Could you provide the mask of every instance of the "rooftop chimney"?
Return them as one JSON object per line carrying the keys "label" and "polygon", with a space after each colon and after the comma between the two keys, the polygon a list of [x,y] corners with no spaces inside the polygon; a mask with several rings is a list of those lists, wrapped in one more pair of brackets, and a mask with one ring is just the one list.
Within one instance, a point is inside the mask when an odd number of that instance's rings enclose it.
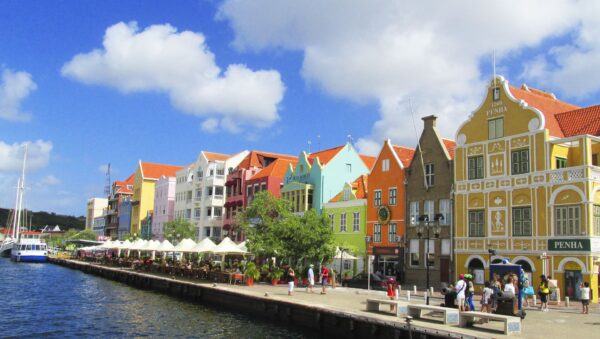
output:
{"label": "rooftop chimney", "polygon": [[436,121],[437,117],[435,115],[431,115],[429,116],[423,117],[422,119],[424,122],[424,129],[431,129],[435,127],[436,127]]}

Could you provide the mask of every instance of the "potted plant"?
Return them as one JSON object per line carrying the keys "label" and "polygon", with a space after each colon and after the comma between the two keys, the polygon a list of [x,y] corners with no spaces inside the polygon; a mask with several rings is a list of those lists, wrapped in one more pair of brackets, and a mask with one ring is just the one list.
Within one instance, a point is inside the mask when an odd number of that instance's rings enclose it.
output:
{"label": "potted plant", "polygon": [[274,267],[272,271],[269,273],[269,277],[271,280],[272,285],[276,285],[279,281],[283,275],[283,270],[277,267]]}
{"label": "potted plant", "polygon": [[248,286],[253,286],[255,280],[259,279],[260,277],[260,272],[257,268],[255,263],[251,262],[246,265],[246,269],[244,273],[245,278],[246,276],[246,281]]}

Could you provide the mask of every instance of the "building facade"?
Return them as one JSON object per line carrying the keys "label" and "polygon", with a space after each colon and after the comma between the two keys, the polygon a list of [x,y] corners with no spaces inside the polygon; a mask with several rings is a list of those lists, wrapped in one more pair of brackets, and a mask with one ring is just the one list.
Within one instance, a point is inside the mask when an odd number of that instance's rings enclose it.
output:
{"label": "building facade", "polygon": [[119,204],[119,215],[118,238],[119,240],[123,240],[126,235],[130,233],[131,225],[132,201],[132,195],[127,195],[122,198]]}
{"label": "building facade", "polygon": [[388,138],[383,145],[368,178],[369,186],[369,191],[367,207],[367,222],[368,250],[369,254],[374,256],[373,269],[389,276],[396,276],[400,282],[404,282],[404,261],[405,217],[406,213],[405,196],[405,174],[404,170],[410,163],[414,154],[414,149],[406,147],[393,145]]}
{"label": "building facade", "polygon": [[106,210],[108,206],[108,198],[92,198],[88,200],[86,208],[86,221],[85,225],[86,229],[93,229],[94,223],[94,218],[105,216]]}
{"label": "building facade", "polygon": [[[133,174],[124,181],[114,181],[112,185],[111,194],[108,199],[108,207],[106,219],[105,235],[115,239],[119,237],[119,231],[121,207],[123,199],[126,197],[130,197],[133,193],[134,178],[135,174]],[[127,225],[127,232],[129,228],[129,224]]]}
{"label": "building facade", "polygon": [[[581,109],[558,100],[554,95],[524,86],[519,88],[511,86],[503,77],[497,76],[489,82],[484,100],[458,130],[454,172],[456,185],[455,208],[455,253],[456,273],[474,272],[477,284],[488,278],[489,264],[507,258],[513,263],[521,264],[530,277],[534,287],[538,285],[540,275],[545,274],[557,280],[562,296],[578,299],[580,281],[590,282],[592,291],[598,291],[598,263],[600,259],[600,169],[598,161],[600,150],[600,129],[597,123],[600,119],[600,105]],[[598,293],[593,293],[593,298],[597,303]]]}
{"label": "building facade", "polygon": [[408,226],[406,230],[406,246],[408,250],[405,254],[405,283],[410,286],[416,285],[421,289],[432,286],[439,291],[443,283],[447,284],[453,282],[452,263],[452,221],[453,162],[455,142],[451,140],[442,138],[436,126],[436,116],[423,117],[424,126],[414,157],[409,166],[405,169],[406,179],[406,200],[407,204]]}
{"label": "building facade", "polygon": [[156,239],[161,241],[164,240],[164,223],[174,220],[175,198],[176,177],[161,176],[155,185],[154,208],[154,212],[151,218],[151,238]]}

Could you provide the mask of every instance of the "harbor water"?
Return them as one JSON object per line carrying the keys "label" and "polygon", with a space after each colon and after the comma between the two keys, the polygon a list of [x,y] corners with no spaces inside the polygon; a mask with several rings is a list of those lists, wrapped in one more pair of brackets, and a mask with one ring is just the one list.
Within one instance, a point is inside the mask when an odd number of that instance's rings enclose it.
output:
{"label": "harbor water", "polygon": [[63,338],[67,337],[90,338],[158,337],[165,338],[307,338],[310,336],[295,329],[239,314],[207,307],[158,293],[133,288],[129,286],[52,264],[35,264],[15,263],[5,258],[0,258],[0,293],[2,304],[0,311],[0,338],[29,337]]}

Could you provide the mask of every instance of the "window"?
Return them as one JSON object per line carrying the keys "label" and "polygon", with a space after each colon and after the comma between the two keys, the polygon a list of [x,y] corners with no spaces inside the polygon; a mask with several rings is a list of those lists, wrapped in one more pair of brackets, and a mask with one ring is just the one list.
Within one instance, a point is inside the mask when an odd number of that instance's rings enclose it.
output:
{"label": "window", "polygon": [[532,236],[532,226],[531,207],[519,207],[517,208],[513,208],[512,211],[513,236]]}
{"label": "window", "polygon": [[329,214],[330,223],[331,225],[331,229],[334,230],[334,223],[335,217],[334,219],[334,214]]}
{"label": "window", "polygon": [[345,188],[343,192],[343,200],[345,201],[349,201],[350,199],[350,189],[346,188]]}
{"label": "window", "polygon": [[397,201],[397,189],[395,188],[390,188],[389,191],[389,204],[392,205],[396,205]]}
{"label": "window", "polygon": [[214,169],[210,169],[209,172],[209,176],[212,176],[210,177],[214,176]]}
{"label": "window", "polygon": [[425,247],[426,245],[425,250],[427,258],[427,264],[430,268],[431,267],[435,266],[435,259],[434,261],[435,255],[435,240],[431,239],[430,240],[426,240]]}
{"label": "window", "polygon": [[425,178],[427,186],[430,187],[434,185],[434,164],[432,163],[427,163],[429,164],[425,164]]}
{"label": "window", "polygon": [[382,162],[382,171],[386,172],[389,171],[389,159],[384,159]]}
{"label": "window", "polygon": [[214,210],[214,216],[217,217],[221,217],[222,215],[222,208],[220,207],[215,207]]}
{"label": "window", "polygon": [[593,226],[592,235],[596,236],[600,236],[600,206],[598,205],[594,205],[593,210]]}
{"label": "window", "polygon": [[451,239],[442,239],[441,242],[441,255],[450,255],[451,249]]}
{"label": "window", "polygon": [[410,225],[414,226],[418,224],[419,212],[419,202],[417,201],[412,201],[414,202],[410,202]]}
{"label": "window", "polygon": [[420,262],[419,257],[419,239],[411,239],[410,242],[410,248],[409,246],[410,254],[410,262],[411,266],[419,266]]}
{"label": "window", "polygon": [[207,187],[207,196],[212,196],[213,194],[213,187]]}
{"label": "window", "polygon": [[451,225],[452,219],[452,212],[450,204],[450,199],[443,199],[439,200],[439,213],[442,214],[443,218],[444,219],[440,220],[440,224],[445,225]]}
{"label": "window", "polygon": [[205,214],[209,217],[213,216],[212,215],[212,208],[210,207],[208,207],[206,211],[207,213]]}
{"label": "window", "polygon": [[201,210],[200,208],[196,208],[194,211],[194,215],[196,218],[200,218],[201,216]]}
{"label": "window", "polygon": [[424,209],[423,213],[428,216],[428,220],[430,221],[434,221],[434,201],[432,200],[428,200],[424,201]]}
{"label": "window", "polygon": [[485,227],[484,216],[484,210],[473,210],[469,212],[469,237],[485,237],[485,232],[484,225]]}
{"label": "window", "polygon": [[346,169],[348,173],[351,173],[352,171],[352,165],[350,164],[346,164]]}
{"label": "window", "polygon": [[221,227],[214,227],[212,228],[213,236],[213,237],[218,238],[222,237],[221,236]]}
{"label": "window", "polygon": [[397,230],[397,225],[394,223],[390,223],[388,226],[388,242],[396,242]]}
{"label": "window", "polygon": [[500,89],[499,87],[495,87],[494,89],[493,87],[493,101],[499,101],[500,99]]}
{"label": "window", "polygon": [[225,169],[223,168],[219,168],[216,170],[217,176],[224,176],[225,172]]}
{"label": "window", "polygon": [[512,171],[512,175],[519,174],[529,173],[529,152],[528,148],[523,150],[517,150],[511,152]]}
{"label": "window", "polygon": [[340,216],[340,232],[347,232],[346,219],[347,216],[346,213],[341,213]]}
{"label": "window", "polygon": [[503,137],[503,118],[496,118],[498,119],[493,119],[488,121],[488,138],[491,139],[495,139]]}
{"label": "window", "polygon": [[377,208],[377,206],[381,206],[382,202],[382,194],[381,190],[375,190],[374,193],[374,204]]}
{"label": "window", "polygon": [[354,212],[353,215],[353,232],[359,232],[360,230],[360,213],[358,212]]}
{"label": "window", "polygon": [[261,191],[265,191],[267,190],[267,186],[266,182],[262,182],[260,185],[261,188],[260,189]]}
{"label": "window", "polygon": [[599,166],[598,159],[598,154],[592,154],[592,165],[595,166]]}
{"label": "window", "polygon": [[468,160],[468,178],[469,180],[478,179],[482,179],[484,176],[484,167],[483,156],[473,156],[475,157],[470,157]]}
{"label": "window", "polygon": [[373,241],[376,242],[381,242],[381,224],[374,224],[374,234]]}
{"label": "window", "polygon": [[567,166],[567,160],[566,158],[556,157],[556,169],[560,169],[568,167]]}
{"label": "window", "polygon": [[580,235],[580,206],[561,206],[555,208],[555,235]]}

